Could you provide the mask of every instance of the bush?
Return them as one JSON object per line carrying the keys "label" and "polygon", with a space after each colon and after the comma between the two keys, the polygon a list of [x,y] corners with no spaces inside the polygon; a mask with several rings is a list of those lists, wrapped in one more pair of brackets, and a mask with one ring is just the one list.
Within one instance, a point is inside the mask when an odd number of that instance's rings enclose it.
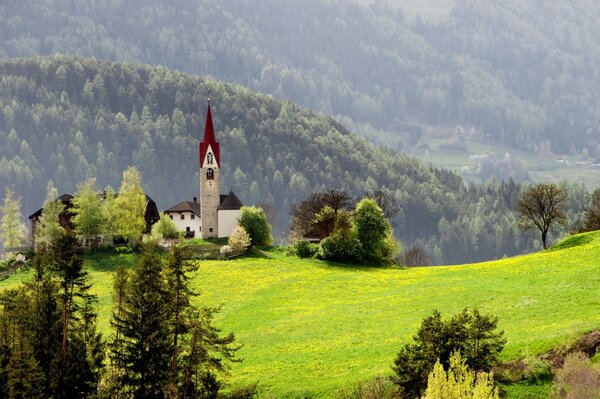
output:
{"label": "bush", "polygon": [[364,383],[359,383],[355,388],[349,391],[345,390],[340,391],[337,396],[338,399],[389,399],[398,398],[399,396],[398,388],[385,376],[378,376]]}
{"label": "bush", "polygon": [[232,251],[240,252],[244,252],[250,247],[251,241],[250,236],[244,227],[238,225],[234,230],[228,240],[228,245]]}
{"label": "bush", "polygon": [[266,214],[262,208],[258,207],[242,207],[239,221],[239,225],[245,229],[251,238],[251,245],[256,246],[267,246],[272,244],[272,238],[271,227],[267,220]]}
{"label": "bush", "polygon": [[401,261],[403,265],[412,267],[415,266],[431,266],[431,260],[429,256],[423,247],[419,245],[412,245],[403,255]]}
{"label": "bush", "polygon": [[338,261],[356,262],[361,260],[364,254],[362,245],[358,238],[353,235],[347,236],[340,234],[334,234],[331,236],[326,238],[321,242],[318,254],[320,258],[327,260]]}
{"label": "bush", "polygon": [[312,257],[319,251],[319,246],[315,244],[312,244],[306,240],[298,240],[295,245],[295,251],[297,255],[301,258],[307,258]]}
{"label": "bush", "polygon": [[597,365],[593,365],[586,355],[580,352],[575,352],[566,356],[563,367],[556,371],[556,376],[550,398],[585,399],[595,399],[600,397],[600,371]]}
{"label": "bush", "polygon": [[177,228],[172,218],[164,213],[161,213],[159,221],[152,226],[151,235],[153,239],[173,239],[178,238],[178,233]]}

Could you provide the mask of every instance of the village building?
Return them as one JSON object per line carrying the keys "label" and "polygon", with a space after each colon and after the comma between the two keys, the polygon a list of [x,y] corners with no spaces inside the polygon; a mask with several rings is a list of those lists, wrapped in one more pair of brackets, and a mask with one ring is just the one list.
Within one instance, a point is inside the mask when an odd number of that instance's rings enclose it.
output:
{"label": "village building", "polygon": [[[72,230],[74,227],[72,220],[72,218],[76,215],[72,212],[74,195],[66,193],[57,198],[57,201],[59,201],[64,205],[64,209],[59,216],[59,222],[62,227],[68,230]],[[146,196],[146,204],[144,217],[146,225],[144,230],[144,234],[149,234],[153,225],[160,219],[160,215],[158,209],[154,200],[147,195]],[[43,208],[41,208],[28,217],[31,223],[31,235],[33,241],[34,240],[36,227],[42,214]],[[104,199],[105,193],[99,194],[102,200]],[[118,197],[118,193],[114,195]]]}
{"label": "village building", "polygon": [[179,231],[185,232],[187,237],[215,238],[229,237],[238,223],[242,203],[232,190],[227,194],[220,194],[221,179],[220,174],[221,165],[220,148],[219,143],[216,139],[213,124],[210,102],[209,101],[203,138],[199,145],[200,181],[200,202],[195,198],[191,201],[184,201],[164,211],[175,223]]}

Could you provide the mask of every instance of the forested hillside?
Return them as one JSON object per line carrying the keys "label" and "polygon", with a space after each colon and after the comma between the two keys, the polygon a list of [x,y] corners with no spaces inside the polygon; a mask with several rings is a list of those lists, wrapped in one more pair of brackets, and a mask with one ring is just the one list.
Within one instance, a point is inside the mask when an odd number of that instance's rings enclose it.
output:
{"label": "forested hillside", "polygon": [[[373,145],[359,138],[331,119],[286,102],[255,94],[245,88],[155,67],[62,57],[4,60],[0,64],[0,186],[15,185],[17,194],[23,197],[25,212],[32,212],[40,206],[50,180],[62,192],[70,192],[90,174],[97,176],[99,185],[117,187],[123,170],[131,163],[139,167],[147,193],[156,200],[161,209],[198,195],[198,143],[202,133],[207,97],[211,95],[215,125],[222,150],[222,191],[232,186],[245,204],[271,204],[278,212],[275,231],[283,238],[288,227],[290,206],[306,198],[311,192],[335,188],[348,190],[355,197],[362,196],[366,190],[389,190],[399,202],[402,211],[394,220],[396,236],[407,244],[420,241],[436,260],[450,263],[512,255],[530,248],[532,240],[516,231],[513,208],[520,189],[517,184],[492,182],[486,186],[465,185],[459,176],[451,172],[435,169],[417,160]],[[578,188],[571,209],[571,219],[576,220],[586,202]]]}
{"label": "forested hillside", "polygon": [[408,145],[431,127],[462,125],[477,132],[485,139],[531,151],[583,152],[594,159],[600,158],[598,134],[600,101],[595,92],[600,83],[600,60],[599,3],[587,1],[487,0],[458,0],[448,18],[426,22],[421,18],[407,18],[401,8],[388,6],[381,2],[365,5],[342,1],[311,0],[300,2],[272,0],[236,0],[225,2],[169,0],[92,2],[78,3],[61,0],[23,1],[0,6],[0,56],[9,57],[63,53],[163,65],[188,72],[212,75],[218,79],[238,83],[339,117],[356,126],[358,131],[372,139],[394,146]]}

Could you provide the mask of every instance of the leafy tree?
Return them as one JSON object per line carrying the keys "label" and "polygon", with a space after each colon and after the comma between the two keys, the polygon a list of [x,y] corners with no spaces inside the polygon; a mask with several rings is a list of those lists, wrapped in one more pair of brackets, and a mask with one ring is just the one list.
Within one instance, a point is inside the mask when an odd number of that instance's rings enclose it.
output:
{"label": "leafy tree", "polygon": [[121,386],[123,391],[130,392],[134,398],[165,398],[170,374],[170,361],[173,349],[170,337],[169,318],[170,301],[166,286],[161,274],[162,268],[160,255],[155,247],[148,246],[144,248],[142,255],[132,270],[127,285],[120,314],[113,314],[112,325],[121,334],[112,341],[112,356],[121,362],[124,372],[121,376]]}
{"label": "leafy tree", "polygon": [[337,261],[358,262],[362,260],[364,256],[363,246],[358,238],[352,216],[349,211],[340,210],[337,214],[335,227],[333,233],[328,237],[321,241],[318,254],[322,259]]}
{"label": "leafy tree", "polygon": [[119,193],[116,199],[117,211],[117,231],[131,243],[139,240],[146,227],[146,223],[144,218],[146,207],[146,196],[141,185],[141,178],[138,169],[132,166],[124,171],[120,188]]}
{"label": "leafy tree", "polygon": [[102,224],[101,227],[102,234],[110,236],[115,236],[118,232],[118,216],[119,218],[118,206],[115,194],[113,189],[109,186],[105,190],[103,194],[101,203],[100,207]]}
{"label": "leafy tree", "polygon": [[5,248],[15,248],[19,247],[25,242],[27,230],[22,217],[20,199],[15,197],[14,191],[12,187],[6,187],[4,201],[0,208],[0,239]]}
{"label": "leafy tree", "polygon": [[43,247],[48,247],[60,234],[64,232],[64,228],[60,222],[60,218],[65,208],[64,204],[57,199],[58,195],[56,188],[52,187],[48,192],[46,199],[44,203],[41,215],[35,226],[35,236],[34,240],[37,248]]}
{"label": "leafy tree", "polygon": [[151,234],[152,238],[157,239],[172,239],[178,237],[178,232],[177,227],[175,223],[171,218],[163,212],[160,215],[159,221],[152,226]]}
{"label": "leafy tree", "polygon": [[99,235],[102,230],[102,219],[101,200],[96,189],[96,178],[89,178],[79,185],[72,201],[73,205],[72,212],[74,216],[72,219],[76,233],[81,236],[84,244],[86,246],[90,239]]}
{"label": "leafy tree", "polygon": [[272,239],[271,227],[262,208],[254,207],[242,207],[240,212],[239,225],[245,229],[250,236],[252,246],[262,246],[271,245]]}
{"label": "leafy tree", "polygon": [[356,227],[357,237],[361,244],[365,257],[380,261],[391,261],[397,250],[390,223],[385,217],[374,199],[365,198],[357,204],[353,214],[353,220]]}
{"label": "leafy tree", "polygon": [[540,231],[543,248],[547,249],[547,238],[549,231],[555,227],[566,224],[565,208],[567,197],[567,192],[559,187],[555,184],[539,184],[527,187],[522,192],[519,198],[517,206],[518,222],[518,227],[523,230],[536,229]]}
{"label": "leafy tree", "polygon": [[499,399],[499,390],[494,386],[493,373],[480,372],[476,375],[470,370],[465,361],[457,350],[451,356],[448,371],[445,371],[441,363],[437,360],[431,373],[429,374],[427,388],[425,392],[424,399]]}
{"label": "leafy tree", "polygon": [[440,362],[444,368],[448,368],[450,364],[450,358],[453,352],[460,351],[463,355],[466,363],[474,372],[489,371],[495,363],[506,341],[503,337],[503,332],[497,332],[497,318],[490,315],[483,315],[476,309],[470,312],[466,309],[444,322],[438,310],[423,320],[417,332],[413,337],[414,343],[403,346],[399,351],[392,367],[394,374],[393,379],[403,393],[403,397],[410,398],[421,396],[427,385],[427,377],[432,370],[436,361]]}
{"label": "leafy tree", "polygon": [[[293,234],[299,237],[317,237],[322,239],[328,236],[333,232],[335,225],[335,217],[332,217],[332,211],[334,215],[341,210],[349,210],[352,205],[352,198],[346,191],[340,190],[329,190],[329,191],[313,193],[305,200],[293,206],[290,213],[292,218],[291,223],[291,229]],[[328,211],[322,211],[327,207]]]}
{"label": "leafy tree", "polygon": [[600,230],[600,189],[596,189],[593,193],[591,203],[585,214],[584,227],[584,231],[589,231]]}
{"label": "leafy tree", "polygon": [[250,236],[245,229],[241,226],[237,226],[233,231],[228,239],[228,245],[235,251],[244,252],[249,248],[251,244],[251,240]]}

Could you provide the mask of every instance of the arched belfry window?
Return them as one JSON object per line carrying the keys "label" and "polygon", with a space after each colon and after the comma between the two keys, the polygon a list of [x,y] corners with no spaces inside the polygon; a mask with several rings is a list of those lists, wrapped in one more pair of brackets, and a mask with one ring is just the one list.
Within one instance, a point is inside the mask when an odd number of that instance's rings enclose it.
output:
{"label": "arched belfry window", "polygon": [[211,168],[210,167],[207,171],[207,179],[211,180],[214,179],[214,170]]}
{"label": "arched belfry window", "polygon": [[207,158],[207,163],[209,164],[213,164],[213,155],[212,153],[208,153]]}

